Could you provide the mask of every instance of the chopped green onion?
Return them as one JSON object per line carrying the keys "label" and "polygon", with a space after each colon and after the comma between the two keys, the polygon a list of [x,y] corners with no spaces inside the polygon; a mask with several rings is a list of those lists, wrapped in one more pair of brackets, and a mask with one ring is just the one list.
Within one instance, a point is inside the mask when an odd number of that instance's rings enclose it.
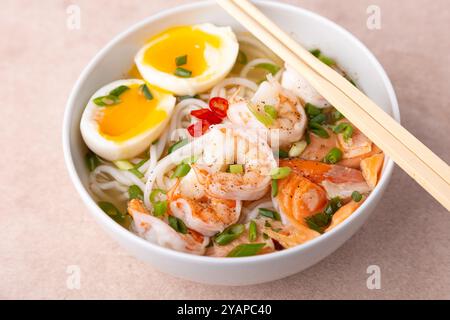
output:
{"label": "chopped green onion", "polygon": [[150,90],[147,85],[148,84],[144,84],[140,87],[142,92],[143,93],[147,100],[152,100],[154,98]]}
{"label": "chopped green onion", "polygon": [[130,201],[132,199],[136,199],[143,200],[143,195],[144,197],[142,190],[136,185],[131,185],[128,189],[128,193]]}
{"label": "chopped green onion", "polygon": [[320,54],[318,58],[319,58],[319,60],[323,62],[325,64],[329,66],[333,66],[337,64],[336,63],[335,60],[327,56]]}
{"label": "chopped green onion", "polygon": [[275,107],[271,105],[265,105],[264,107],[264,111],[273,119],[277,119],[278,115],[277,111]]}
{"label": "chopped green onion", "polygon": [[323,162],[330,164],[334,164],[338,162],[342,159],[342,152],[341,150],[337,148],[332,148],[334,149],[331,149],[325,157],[324,156]]}
{"label": "chopped green onion", "polygon": [[344,123],[341,123],[335,127],[334,127],[333,131],[336,133],[342,133],[343,135],[344,141],[346,141],[352,137],[353,135],[353,130],[354,132],[353,126],[348,123],[342,122]]}
{"label": "chopped green onion", "polygon": [[291,172],[291,168],[287,167],[280,167],[276,168],[273,168],[270,173],[273,179],[277,180],[282,179],[288,176]]}
{"label": "chopped green onion", "polygon": [[243,65],[247,64],[248,63],[248,59],[246,54],[242,51],[240,49],[237,57],[237,62]]}
{"label": "chopped green onion", "polygon": [[170,146],[168,150],[168,154],[169,154],[182,147],[186,145],[190,141],[187,139],[183,139]]}
{"label": "chopped green onion", "polygon": [[320,114],[319,114],[310,119],[310,122],[313,122],[318,124],[322,124],[324,123],[326,119],[326,115],[322,113]]}
{"label": "chopped green onion", "polygon": [[344,118],[343,114],[337,110],[334,110],[332,114],[333,116],[334,121],[338,121]]}
{"label": "chopped green onion", "polygon": [[340,198],[339,197],[335,197],[331,199],[327,205],[324,210],[324,213],[330,216],[332,216],[338,209],[342,207],[342,203]]}
{"label": "chopped green onion", "polygon": [[317,49],[312,49],[314,50],[310,50],[311,55],[312,54],[321,61],[326,64],[330,66],[332,66],[336,64],[336,62],[331,58],[326,56],[321,53],[321,50]]}
{"label": "chopped green onion", "polygon": [[153,207],[154,211],[153,213],[155,217],[161,217],[167,212],[168,206],[168,202],[165,200],[161,201],[158,201],[153,203]]}
{"label": "chopped green onion", "polygon": [[136,169],[138,169],[143,165],[149,160],[148,156],[147,158],[145,158],[138,162],[134,167]]}
{"label": "chopped green onion", "polygon": [[183,164],[191,164],[195,163],[198,159],[200,157],[196,156],[193,155],[193,156],[187,158],[182,161]]}
{"label": "chopped green onion", "polygon": [[184,56],[179,56],[175,58],[176,67],[177,66],[182,66],[186,64],[187,62],[187,55],[182,55]]}
{"label": "chopped green onion", "polygon": [[257,226],[255,221],[253,220],[252,219],[249,225],[249,231],[248,235],[249,237],[249,241],[252,242],[256,240],[257,238]]}
{"label": "chopped green onion", "polygon": [[112,162],[121,170],[129,170],[134,168],[134,165],[130,162],[127,160],[117,160]]}
{"label": "chopped green onion", "polygon": [[137,177],[140,179],[144,178],[144,174],[141,173],[138,169],[134,168],[127,170],[132,173]]}
{"label": "chopped green onion", "polygon": [[314,55],[315,57],[319,57],[321,53],[322,52],[318,49],[313,49],[309,51],[311,52],[310,53]]}
{"label": "chopped green onion", "polygon": [[171,216],[168,217],[169,224],[172,228],[178,232],[183,234],[187,234],[188,231],[186,226],[184,222],[181,219]]}
{"label": "chopped green onion", "polygon": [[97,155],[91,151],[90,150],[86,153],[85,158],[85,162],[88,169],[91,172],[98,166],[100,165],[100,161]]}
{"label": "chopped green onion", "polygon": [[237,246],[228,253],[227,257],[242,257],[253,256],[257,254],[265,245],[264,243],[258,243],[254,244],[241,244]]}
{"label": "chopped green onion", "polygon": [[195,95],[188,95],[178,96],[178,100],[181,101],[188,99],[198,99],[199,97],[199,95],[197,94]]}
{"label": "chopped green onion", "polygon": [[156,197],[160,194],[166,194],[166,191],[165,191],[161,189],[155,189],[153,190],[152,190],[149,196],[149,199],[153,204],[157,202],[156,199]]}
{"label": "chopped green onion", "polygon": [[239,237],[245,230],[245,226],[242,224],[235,224],[227,228],[222,232],[219,234],[215,236],[215,242],[219,245],[226,245],[228,244]]}
{"label": "chopped green onion", "polygon": [[191,168],[189,164],[183,163],[182,163],[178,165],[174,171],[174,172],[171,177],[172,179],[175,178],[180,178],[186,176],[189,172]]}
{"label": "chopped green onion", "polygon": [[308,146],[309,145],[311,144],[311,139],[310,132],[307,130],[306,129],[305,136],[305,140]]}
{"label": "chopped green onion", "polygon": [[118,160],[112,162],[121,170],[128,171],[132,173],[140,179],[144,177],[144,175],[139,171],[137,167],[127,160]]}
{"label": "chopped green onion", "polygon": [[340,197],[335,197],[330,200],[323,212],[314,215],[310,217],[305,218],[305,221],[310,229],[312,229],[320,233],[324,233],[325,229],[330,223],[333,216],[337,210],[342,207],[342,203]]}
{"label": "chopped green onion", "polygon": [[310,122],[309,127],[309,131],[322,138],[329,138],[329,134],[328,133],[321,125],[314,122]]}
{"label": "chopped green onion", "polygon": [[271,185],[272,188],[270,189],[272,190],[271,193],[272,197],[276,197],[278,193],[278,180],[272,180]]}
{"label": "chopped green onion", "polygon": [[118,97],[123,93],[131,88],[127,87],[129,86],[122,85],[118,87],[111,91],[109,94],[110,95]]}
{"label": "chopped green onion", "polygon": [[331,220],[332,217],[328,215],[325,213],[321,212],[309,217],[305,218],[305,221],[310,229],[314,230],[320,233],[324,233],[324,232],[326,228],[329,224]]}
{"label": "chopped green onion", "polygon": [[281,221],[281,217],[279,213],[275,211],[263,208],[259,208],[258,211],[260,215],[277,221]]}
{"label": "chopped green onion", "polygon": [[185,69],[181,67],[177,67],[174,74],[177,76],[185,78],[188,78],[192,76],[192,71]]}
{"label": "chopped green onion", "polygon": [[120,103],[120,99],[116,96],[112,95],[106,95],[108,96],[103,96],[95,98],[93,101],[97,106],[111,106]]}
{"label": "chopped green onion", "polygon": [[115,221],[120,224],[124,225],[126,221],[126,215],[122,214],[112,203],[104,201],[101,201],[97,203],[100,208],[109,216]]}
{"label": "chopped green onion", "polygon": [[356,83],[351,77],[346,74],[344,77],[346,79],[354,86],[357,87]]}
{"label": "chopped green onion", "polygon": [[289,151],[289,157],[296,157],[300,156],[302,152],[306,149],[307,146],[307,142],[303,140],[293,144]]}
{"label": "chopped green onion", "polygon": [[289,157],[289,155],[287,151],[279,149],[279,150],[274,152],[274,156],[279,159],[284,159]]}
{"label": "chopped green onion", "polygon": [[357,192],[359,191],[354,191],[351,196],[352,199],[356,202],[357,202],[361,201],[362,197],[361,193]]}
{"label": "chopped green onion", "polygon": [[242,164],[233,164],[229,166],[229,172],[235,174],[239,174],[244,172],[244,168]]}
{"label": "chopped green onion", "polygon": [[276,65],[269,63],[260,63],[255,66],[255,68],[258,68],[263,69],[269,72],[273,75],[275,75],[280,69],[280,67]]}
{"label": "chopped green onion", "polygon": [[257,120],[267,127],[268,127],[273,124],[273,120],[275,120],[267,114],[265,113],[259,112],[256,107],[252,104],[251,103],[247,103],[248,109],[250,110]]}
{"label": "chopped green onion", "polygon": [[305,111],[309,118],[312,118],[320,114],[321,114],[321,109],[314,105],[310,103],[306,103],[305,106]]}

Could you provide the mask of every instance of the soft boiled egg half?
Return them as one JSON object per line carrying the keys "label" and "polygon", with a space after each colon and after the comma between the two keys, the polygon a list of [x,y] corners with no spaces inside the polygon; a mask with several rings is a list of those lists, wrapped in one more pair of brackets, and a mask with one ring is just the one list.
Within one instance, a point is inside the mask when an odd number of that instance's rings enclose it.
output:
{"label": "soft boiled egg half", "polygon": [[169,120],[177,99],[171,94],[137,79],[115,81],[101,88],[92,96],[83,113],[80,125],[82,136],[88,147],[95,153],[104,159],[112,161],[132,158],[144,152],[153,141],[157,140]]}
{"label": "soft boiled egg half", "polygon": [[207,23],[190,26],[183,26],[171,28],[153,37],[136,55],[135,62],[140,73],[147,82],[152,83],[177,95],[193,95],[197,93],[207,91],[224,78],[234,66],[239,50],[239,45],[235,35],[230,27],[218,27],[212,24]]}

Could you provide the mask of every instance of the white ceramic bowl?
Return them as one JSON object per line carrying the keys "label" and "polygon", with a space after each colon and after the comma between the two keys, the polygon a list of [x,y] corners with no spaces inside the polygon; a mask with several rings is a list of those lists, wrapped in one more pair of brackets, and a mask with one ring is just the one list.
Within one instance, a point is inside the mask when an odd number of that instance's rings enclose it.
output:
{"label": "white ceramic bowl", "polygon": [[[82,140],[79,127],[81,115],[90,96],[100,87],[114,80],[122,78],[132,65],[134,55],[150,36],[174,25],[193,24],[212,22],[218,25],[230,25],[236,31],[244,31],[240,24],[213,2],[208,1],[178,7],[155,15],[135,25],[116,37],[96,55],[83,72],[74,87],[67,104],[64,121],[63,136],[63,145],[66,164],[74,185],[97,222],[117,241],[125,248],[139,258],[148,262],[158,269],[179,277],[203,283],[227,285],[249,285],[275,280],[297,273],[313,265],[337,249],[357,231],[367,219],[379,201],[388,184],[393,168],[393,162],[388,159],[385,163],[380,182],[370,196],[356,212],[337,228],[305,244],[287,250],[260,256],[233,259],[196,256],[170,250],[148,242],[121,227],[111,219],[97,206],[88,189],[88,173],[84,163],[85,146]],[[300,43],[310,48],[320,47],[327,55],[335,57],[340,65],[355,79],[363,90],[398,121],[400,120],[398,105],[392,85],[381,65],[365,46],[348,32],[332,22],[316,14],[296,7],[274,2],[257,2],[259,8],[285,30],[289,31]]]}

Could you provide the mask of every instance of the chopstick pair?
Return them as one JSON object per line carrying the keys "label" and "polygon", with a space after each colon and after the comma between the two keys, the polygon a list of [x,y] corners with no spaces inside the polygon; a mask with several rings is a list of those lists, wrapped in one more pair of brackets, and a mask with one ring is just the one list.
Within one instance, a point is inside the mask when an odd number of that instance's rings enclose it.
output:
{"label": "chopstick pair", "polygon": [[450,167],[442,160],[365,95],[338,73],[320,61],[282,30],[251,3],[246,0],[216,0],[219,4],[232,16],[283,60],[303,76],[319,93],[342,113],[346,118],[360,129],[366,136],[383,150],[388,156],[448,210],[450,211]]}

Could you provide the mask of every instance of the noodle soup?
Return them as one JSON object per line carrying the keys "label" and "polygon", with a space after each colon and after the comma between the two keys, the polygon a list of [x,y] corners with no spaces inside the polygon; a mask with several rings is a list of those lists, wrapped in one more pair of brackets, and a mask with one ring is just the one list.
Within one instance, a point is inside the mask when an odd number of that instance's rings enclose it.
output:
{"label": "noodle soup", "polygon": [[[84,140],[91,151],[86,156],[86,163],[90,171],[89,185],[100,207],[115,221],[146,240],[177,251],[217,257],[240,257],[270,253],[300,245],[333,229],[352,214],[364,201],[377,184],[384,159],[382,151],[311,87],[303,77],[276,57],[269,49],[247,34],[235,35],[231,28],[204,24],[173,28],[153,37],[135,56],[135,67],[130,72],[129,78],[113,82],[97,91],[90,100],[83,114],[80,126]],[[310,52],[353,82],[331,57],[327,56],[317,48]]]}

